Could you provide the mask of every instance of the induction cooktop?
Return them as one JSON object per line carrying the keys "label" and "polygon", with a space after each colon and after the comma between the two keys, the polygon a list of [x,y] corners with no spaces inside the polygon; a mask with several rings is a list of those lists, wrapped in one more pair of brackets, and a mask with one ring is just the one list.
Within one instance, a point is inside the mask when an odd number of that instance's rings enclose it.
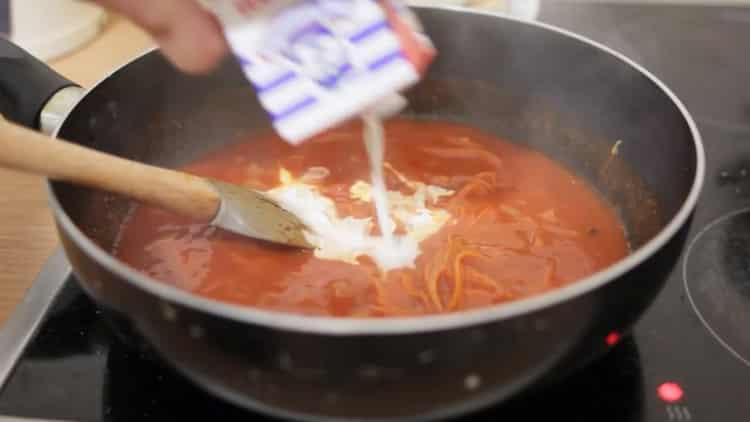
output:
{"label": "induction cooktop", "polygon": [[[707,156],[707,181],[683,254],[663,291],[628,337],[608,336],[613,348],[604,358],[556,385],[525,393],[509,402],[466,416],[467,420],[528,420],[532,418],[569,421],[652,422],[682,421],[737,422],[750,420],[750,195],[750,87],[745,83],[750,74],[750,8],[610,5],[555,2],[543,2],[541,20],[577,31],[625,53],[661,78],[681,98],[696,120],[704,140]],[[15,417],[68,421],[205,420],[218,417],[225,421],[271,420],[264,416],[248,412],[209,396],[178,375],[120,344],[100,317],[99,309],[80,291],[61,252],[49,259],[25,300],[0,333],[0,414]]]}

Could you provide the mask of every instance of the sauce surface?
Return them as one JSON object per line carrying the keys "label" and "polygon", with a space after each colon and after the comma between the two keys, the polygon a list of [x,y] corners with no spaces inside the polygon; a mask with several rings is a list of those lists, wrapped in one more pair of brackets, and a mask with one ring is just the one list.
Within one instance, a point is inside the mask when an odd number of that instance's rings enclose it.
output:
{"label": "sauce surface", "polygon": [[[421,252],[414,268],[403,268],[381,273],[368,257],[359,257],[356,264],[315,257],[312,252],[274,246],[235,235],[146,206],[136,206],[123,225],[114,252],[119,259],[155,279],[215,300],[279,311],[315,315],[371,317],[421,315],[481,307],[531,296],[572,283],[617,261],[629,253],[625,233],[615,211],[581,179],[542,154],[459,124],[394,118],[386,123],[385,177],[387,190],[409,195],[414,192],[403,177],[454,192],[427,204],[431,209],[447,211],[452,218],[419,244]],[[324,133],[296,148],[271,135],[232,144],[183,167],[185,171],[265,191],[280,186],[280,169],[315,186],[319,192],[334,201],[340,216],[375,217],[374,205],[353,196],[349,189],[359,181],[369,181],[370,170],[358,122]],[[396,234],[406,228],[397,225]]]}

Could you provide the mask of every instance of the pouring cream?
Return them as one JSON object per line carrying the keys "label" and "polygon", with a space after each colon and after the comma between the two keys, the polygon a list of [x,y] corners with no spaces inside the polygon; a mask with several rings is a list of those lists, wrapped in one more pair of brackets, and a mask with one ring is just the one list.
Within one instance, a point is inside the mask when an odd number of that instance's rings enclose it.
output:
{"label": "pouring cream", "polygon": [[[434,205],[442,196],[450,196],[455,192],[436,186],[431,186],[409,179],[384,162],[384,150],[383,129],[380,117],[364,116],[364,130],[363,135],[371,169],[370,173],[371,183],[359,180],[350,186],[350,198],[373,203],[380,236],[372,235],[373,223],[371,218],[340,217],[333,201],[320,193],[316,186],[294,178],[285,168],[280,170],[280,185],[266,192],[306,224],[309,230],[306,234],[308,242],[316,246],[315,256],[322,259],[337,260],[355,264],[360,256],[369,256],[383,273],[398,268],[414,267],[416,258],[420,255],[419,243],[436,232],[452,218],[446,210],[429,208],[430,203]],[[393,171],[401,182],[410,187],[414,191],[409,195],[396,191],[387,191],[383,169]],[[406,233],[402,235],[395,235],[396,221],[402,223]]]}

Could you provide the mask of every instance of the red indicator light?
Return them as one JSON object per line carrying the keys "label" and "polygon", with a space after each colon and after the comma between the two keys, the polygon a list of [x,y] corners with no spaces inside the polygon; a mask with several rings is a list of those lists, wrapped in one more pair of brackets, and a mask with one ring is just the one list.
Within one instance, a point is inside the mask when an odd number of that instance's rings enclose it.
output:
{"label": "red indicator light", "polygon": [[611,331],[605,338],[605,343],[609,346],[613,346],[619,341],[621,336],[618,332],[615,331]]}
{"label": "red indicator light", "polygon": [[682,398],[684,394],[683,390],[679,384],[672,382],[666,382],[661,384],[657,388],[657,394],[663,401],[672,403],[678,401]]}

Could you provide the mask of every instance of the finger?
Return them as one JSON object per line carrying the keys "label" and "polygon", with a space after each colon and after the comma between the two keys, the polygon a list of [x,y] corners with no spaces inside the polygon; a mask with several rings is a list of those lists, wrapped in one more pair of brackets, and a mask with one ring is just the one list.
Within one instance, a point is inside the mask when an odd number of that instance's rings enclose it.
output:
{"label": "finger", "polygon": [[195,0],[97,0],[100,4],[128,17],[151,34],[160,47],[164,55],[180,69],[189,73],[204,73],[213,69],[228,51],[228,47],[220,26],[214,15],[204,9]]}

